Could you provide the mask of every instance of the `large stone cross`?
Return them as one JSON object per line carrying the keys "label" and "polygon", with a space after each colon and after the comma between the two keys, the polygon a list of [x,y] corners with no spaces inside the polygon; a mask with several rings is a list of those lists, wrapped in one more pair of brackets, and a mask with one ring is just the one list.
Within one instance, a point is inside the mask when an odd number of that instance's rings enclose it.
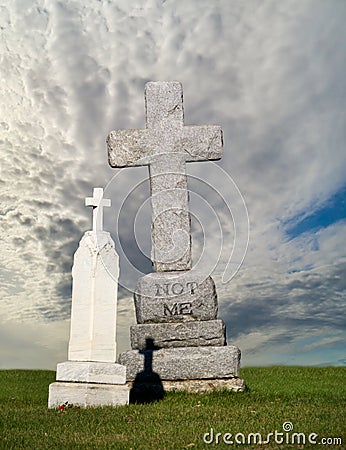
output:
{"label": "large stone cross", "polygon": [[111,207],[111,199],[103,199],[103,188],[93,188],[93,197],[89,197],[85,198],[85,206],[93,206],[93,231],[98,232],[103,230],[103,207]]}
{"label": "large stone cross", "polygon": [[182,83],[175,82],[150,82],[146,84],[145,92],[146,114],[146,129],[119,130],[110,132],[107,141],[109,163],[111,167],[123,167],[148,165],[149,169],[152,213],[152,262],[156,271],[168,271],[189,270],[192,264],[191,255],[190,218],[188,207],[188,197],[186,167],[186,162],[213,160],[219,160],[222,155],[222,131],[220,126],[209,125],[203,126],[184,126],[183,99]]}

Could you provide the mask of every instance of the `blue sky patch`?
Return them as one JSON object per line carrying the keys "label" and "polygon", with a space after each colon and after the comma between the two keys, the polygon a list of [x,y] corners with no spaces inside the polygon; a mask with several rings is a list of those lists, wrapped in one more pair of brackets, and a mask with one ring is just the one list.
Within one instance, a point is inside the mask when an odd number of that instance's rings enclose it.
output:
{"label": "blue sky patch", "polygon": [[[306,217],[306,214],[300,214],[284,224],[286,232],[290,239],[292,239],[306,232],[328,227],[330,225],[346,218],[346,185],[336,193],[330,197],[323,207]],[[298,218],[301,217],[301,220]]]}

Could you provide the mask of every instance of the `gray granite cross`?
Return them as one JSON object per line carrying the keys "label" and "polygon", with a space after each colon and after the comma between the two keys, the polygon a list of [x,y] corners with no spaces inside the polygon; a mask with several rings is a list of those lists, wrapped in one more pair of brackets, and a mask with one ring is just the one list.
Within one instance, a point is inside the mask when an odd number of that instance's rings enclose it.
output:
{"label": "gray granite cross", "polygon": [[146,114],[146,129],[121,130],[111,131],[107,139],[109,165],[115,168],[148,165],[149,169],[152,213],[152,254],[151,258],[156,271],[168,271],[189,270],[191,266],[191,241],[186,168],[186,162],[217,160],[222,157],[222,131],[220,126],[209,125],[203,126],[184,126],[183,94],[181,82],[150,82],[146,84],[145,92]]}

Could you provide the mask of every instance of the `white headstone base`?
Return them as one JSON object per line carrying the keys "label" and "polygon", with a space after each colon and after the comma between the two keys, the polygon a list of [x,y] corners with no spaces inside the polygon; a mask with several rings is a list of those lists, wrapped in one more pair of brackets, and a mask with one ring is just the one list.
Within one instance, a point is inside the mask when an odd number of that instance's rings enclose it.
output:
{"label": "white headstone base", "polygon": [[49,393],[48,408],[54,408],[67,403],[75,405],[73,406],[88,407],[113,406],[125,405],[129,403],[129,386],[125,385],[99,384],[95,383],[56,382],[49,385]]}
{"label": "white headstone base", "polygon": [[73,361],[66,361],[57,365],[56,379],[57,381],[76,382],[109,384],[126,384],[126,367],[117,363],[95,362]]}

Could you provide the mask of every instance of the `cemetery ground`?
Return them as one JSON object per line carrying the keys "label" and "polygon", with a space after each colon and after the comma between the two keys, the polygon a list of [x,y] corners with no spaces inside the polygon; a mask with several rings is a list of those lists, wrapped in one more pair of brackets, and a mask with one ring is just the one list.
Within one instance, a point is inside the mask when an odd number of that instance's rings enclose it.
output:
{"label": "cemetery ground", "polygon": [[[88,408],[64,407],[48,410],[47,405],[48,385],[56,379],[54,371],[0,370],[0,449],[101,449],[105,448],[159,450],[172,449],[238,448],[249,449],[272,448],[279,449],[296,448],[346,448],[346,367],[327,367],[323,368],[278,366],[264,368],[242,368],[240,374],[246,381],[249,388],[244,394],[222,391],[205,394],[167,393],[163,400],[145,404],[134,404],[116,407]],[[264,439],[276,430],[280,434],[278,440],[289,438],[295,432],[305,434],[306,438],[313,433],[315,442],[327,437],[329,445],[308,444],[287,443],[276,443],[273,435],[267,444],[252,441],[248,444],[229,444],[238,432],[238,441],[252,433],[261,433]],[[292,423],[293,429],[290,433],[283,432],[283,423],[289,429]],[[336,438],[342,438],[342,444],[338,444]]]}

